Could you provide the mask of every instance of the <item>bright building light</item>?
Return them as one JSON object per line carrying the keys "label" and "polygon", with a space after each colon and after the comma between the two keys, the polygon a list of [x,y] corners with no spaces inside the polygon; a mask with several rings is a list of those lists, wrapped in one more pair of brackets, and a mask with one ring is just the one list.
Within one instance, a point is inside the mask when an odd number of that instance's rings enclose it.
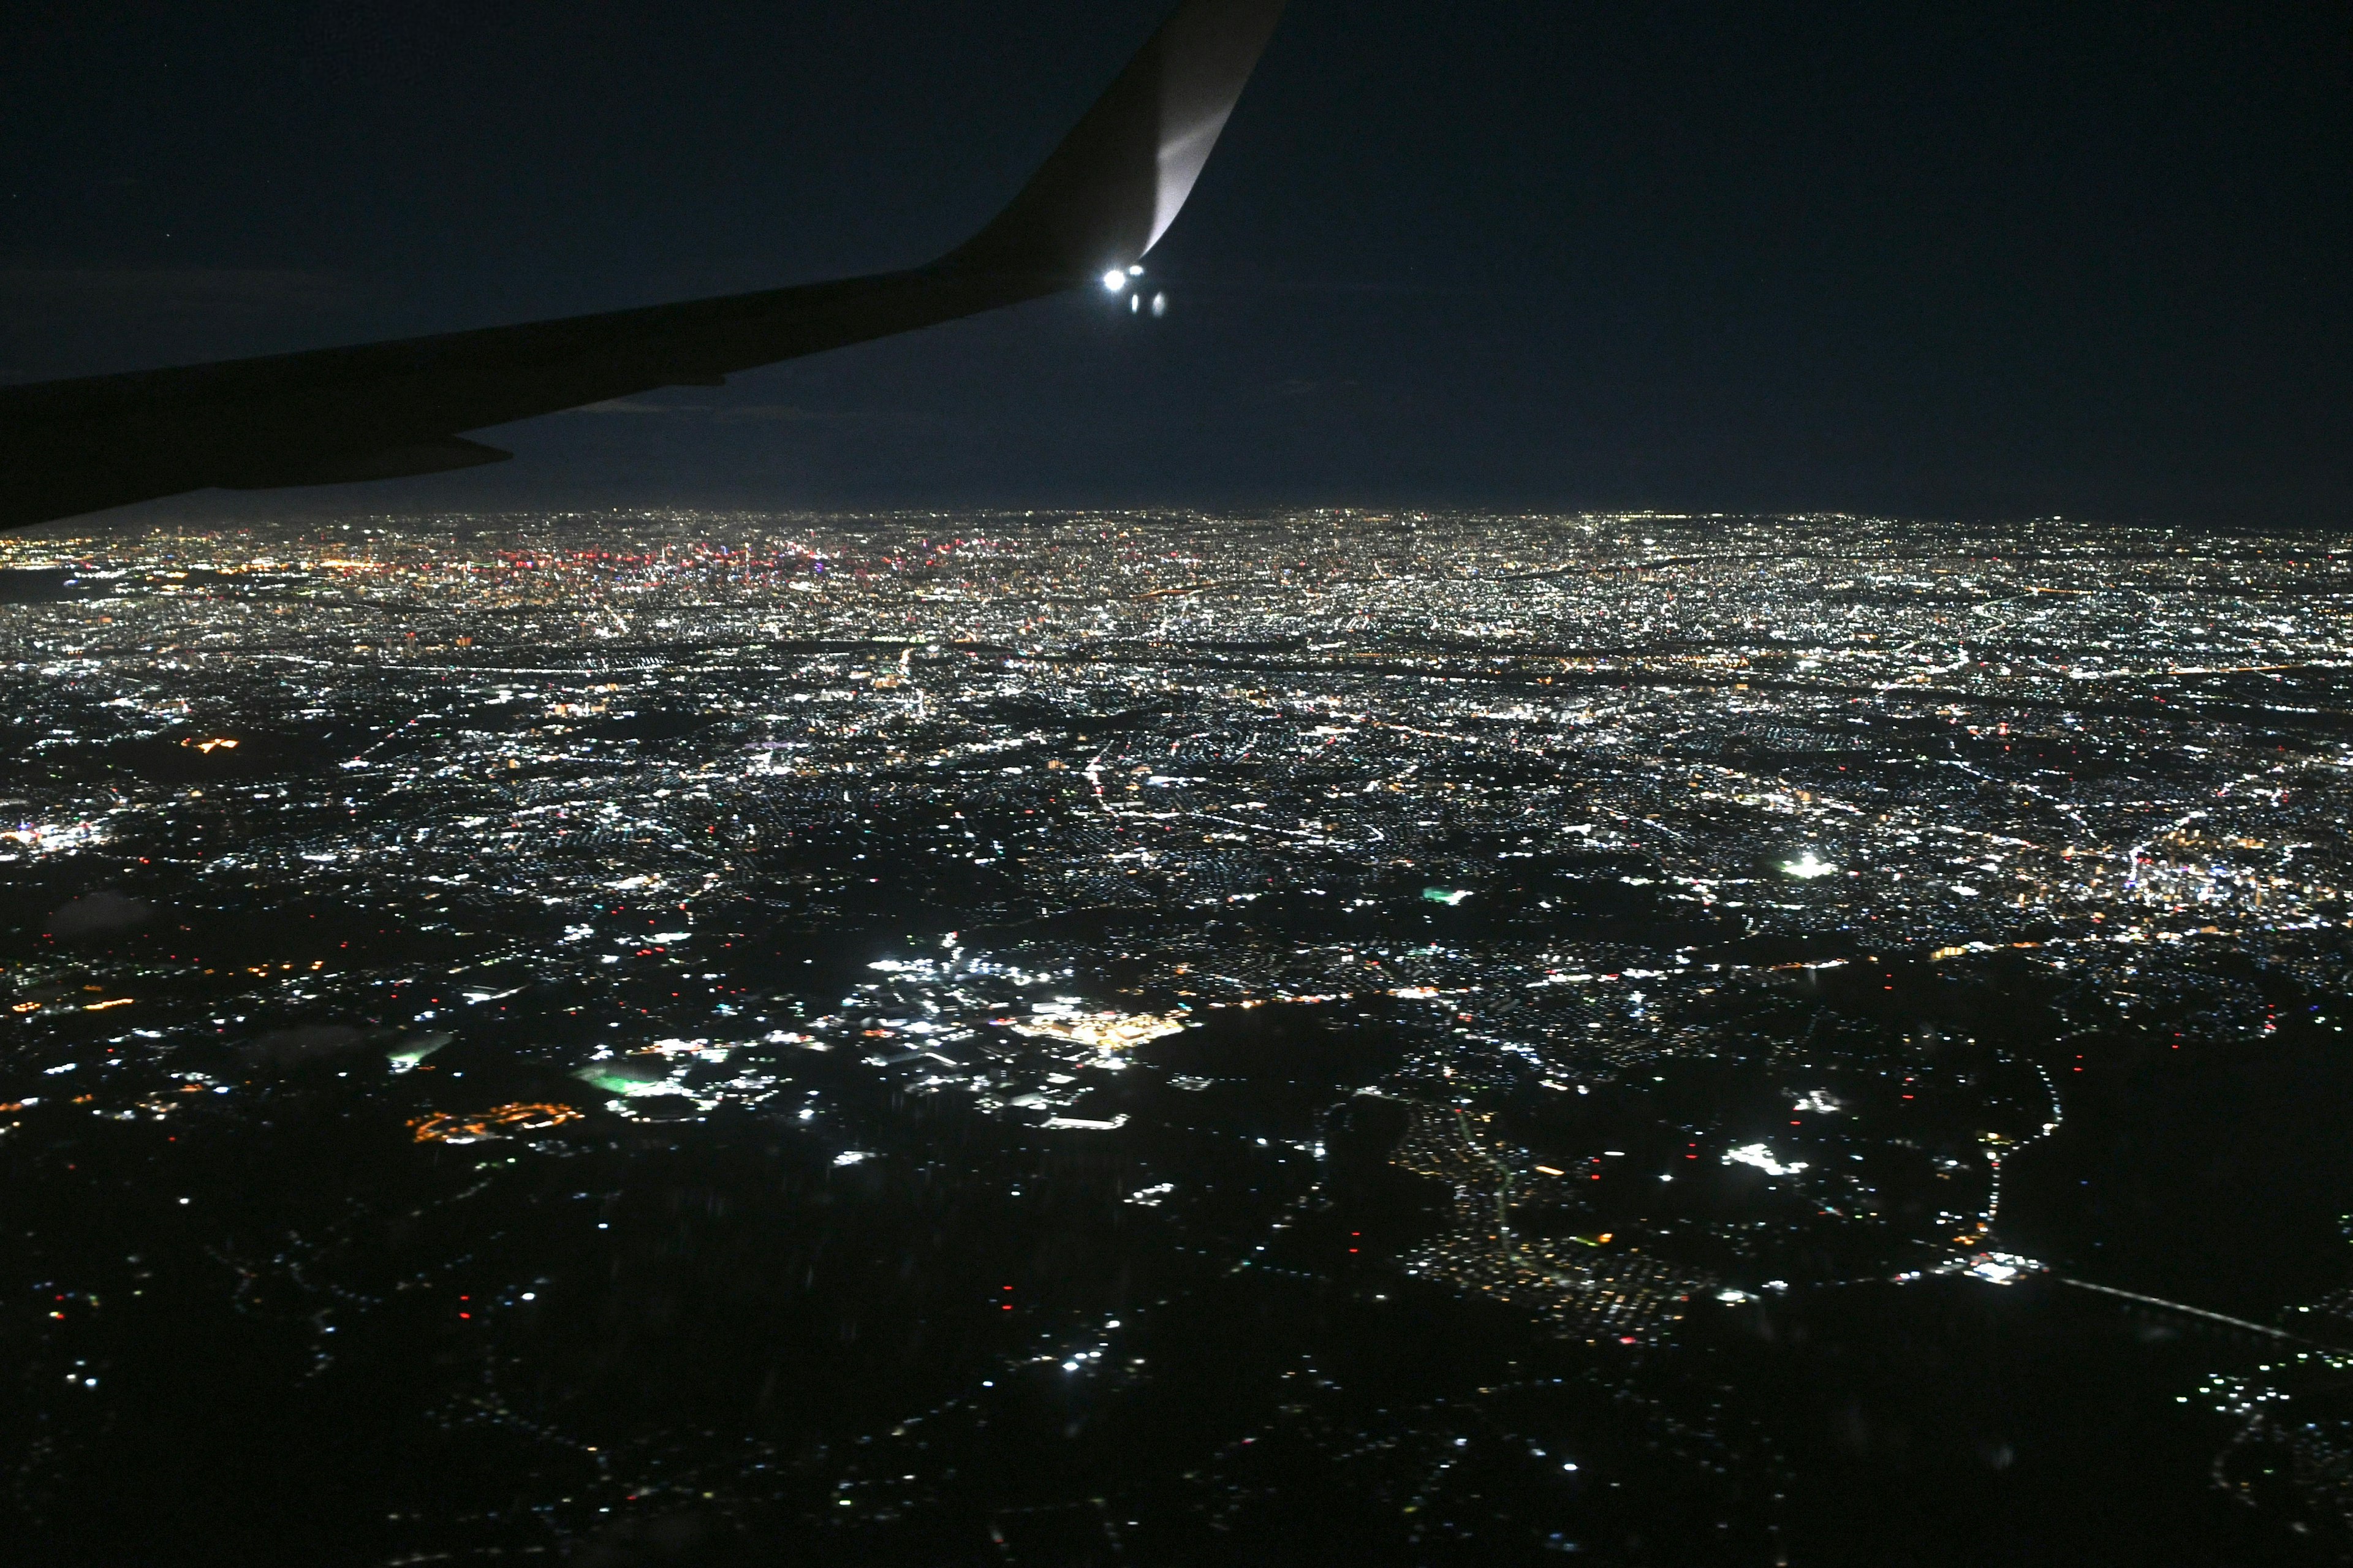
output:
{"label": "bright building light", "polygon": [[1747,1164],[1776,1176],[1794,1173],[1808,1168],[1807,1162],[1784,1163],[1777,1159],[1764,1143],[1758,1142],[1728,1151],[1723,1157],[1725,1162]]}
{"label": "bright building light", "polygon": [[1804,851],[1798,859],[1783,863],[1781,868],[1786,874],[1802,879],[1811,879],[1835,873],[1839,868],[1820,859],[1811,848]]}
{"label": "bright building light", "polygon": [[1968,1276],[1998,1285],[2007,1285],[2033,1274],[2043,1272],[2044,1266],[2033,1259],[2018,1255],[2000,1252],[1986,1252],[1972,1258],[1963,1271]]}

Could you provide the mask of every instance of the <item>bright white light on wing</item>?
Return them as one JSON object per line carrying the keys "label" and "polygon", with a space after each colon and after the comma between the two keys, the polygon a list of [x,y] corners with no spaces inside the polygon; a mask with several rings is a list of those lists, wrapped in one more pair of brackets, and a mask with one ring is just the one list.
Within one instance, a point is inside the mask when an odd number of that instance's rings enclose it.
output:
{"label": "bright white light on wing", "polygon": [[1130,277],[1141,277],[1145,269],[1139,264],[1130,266],[1125,269]]}
{"label": "bright white light on wing", "polygon": [[1102,282],[1106,290],[1115,293],[1122,291],[1125,288],[1128,278],[1127,272],[1122,268],[1114,268],[1108,270],[1103,275]]}
{"label": "bright white light on wing", "polygon": [[1168,302],[1166,291],[1155,293],[1151,305],[1151,313],[1156,318],[1165,317],[1167,311]]}

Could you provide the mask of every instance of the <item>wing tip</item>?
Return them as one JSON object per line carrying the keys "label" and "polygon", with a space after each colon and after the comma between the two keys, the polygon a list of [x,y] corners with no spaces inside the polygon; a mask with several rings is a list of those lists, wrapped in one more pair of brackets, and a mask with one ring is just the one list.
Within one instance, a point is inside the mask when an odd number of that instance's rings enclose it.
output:
{"label": "wing tip", "polygon": [[1182,209],[1272,34],[1288,0],[1183,0],[1006,207],[979,232],[936,264],[955,271],[1028,274],[1066,287],[1133,265],[1157,244]]}

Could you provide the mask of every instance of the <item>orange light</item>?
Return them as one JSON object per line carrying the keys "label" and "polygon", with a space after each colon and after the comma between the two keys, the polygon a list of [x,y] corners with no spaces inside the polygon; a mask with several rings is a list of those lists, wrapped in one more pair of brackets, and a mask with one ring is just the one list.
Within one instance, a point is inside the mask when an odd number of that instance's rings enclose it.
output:
{"label": "orange light", "polygon": [[554,1103],[513,1102],[473,1115],[443,1111],[414,1119],[408,1123],[417,1142],[470,1142],[501,1136],[508,1132],[543,1130],[583,1116],[583,1112],[570,1106]]}

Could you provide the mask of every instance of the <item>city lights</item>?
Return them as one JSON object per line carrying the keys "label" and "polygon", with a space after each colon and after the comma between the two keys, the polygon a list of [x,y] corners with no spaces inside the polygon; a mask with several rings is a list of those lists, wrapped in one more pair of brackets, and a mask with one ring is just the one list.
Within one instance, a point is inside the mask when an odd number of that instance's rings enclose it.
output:
{"label": "city lights", "polygon": [[[397,520],[0,542],[0,566],[42,567],[57,595],[5,605],[19,742],[0,853],[34,897],[1,982],[0,1140],[19,1182],[29,1408],[75,1466],[139,1380],[108,1370],[135,1301],[245,1348],[189,1380],[261,1421],[401,1365],[396,1420],[500,1469],[498,1495],[384,1521],[387,1556],[512,1554],[664,1521],[788,1516],[835,1556],[999,1531],[1009,1560],[1151,1551],[1257,1509],[1272,1475],[1338,1477],[1432,1552],[1616,1551],[1601,1524],[1684,1499],[1713,1525],[1859,1432],[1844,1403],[1926,1427],[1944,1384],[1904,1359],[1973,1311],[2105,1355],[2134,1405],[2209,1424],[2164,1434],[2203,1500],[2211,1460],[2264,1520],[2333,1518],[2336,1296],[2275,1301],[2217,1264],[2232,1238],[2163,1207],[2229,1163],[2307,1158],[2342,1059],[2353,753],[2340,733],[2346,564],[2308,541],[1819,518],[1512,517],[1334,510],[1262,517],[1118,512],[785,517],[693,512]],[[1148,1489],[1100,1464],[1138,1410],[1210,1410]],[[960,1478],[1086,1465],[1079,1504],[982,1517]],[[744,1441],[742,1411],[826,1413],[826,1446]],[[2234,1141],[2204,1118],[2252,1082],[2283,1131]],[[1326,1354],[1336,1322],[1412,1353]],[[1991,1435],[1955,1449],[1968,1476],[2004,1462]],[[2161,1104],[2166,1138],[2122,1119]]]}

